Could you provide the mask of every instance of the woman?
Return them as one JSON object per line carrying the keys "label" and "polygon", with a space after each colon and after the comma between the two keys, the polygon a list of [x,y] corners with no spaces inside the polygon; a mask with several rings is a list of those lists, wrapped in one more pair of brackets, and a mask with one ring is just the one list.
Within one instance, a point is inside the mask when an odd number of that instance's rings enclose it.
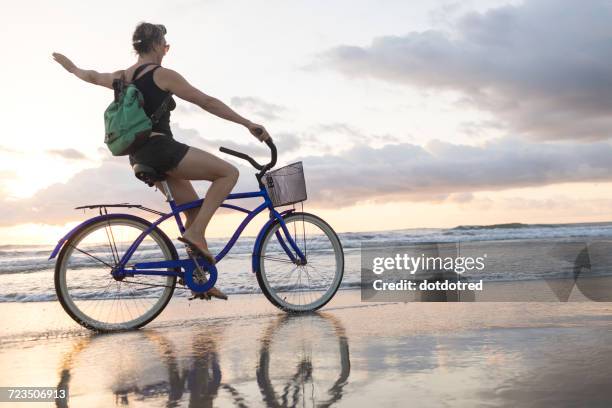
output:
{"label": "woman", "polygon": [[[231,164],[207,152],[181,143],[173,139],[169,123],[171,110],[175,108],[175,101],[171,100],[168,111],[153,125],[152,135],[143,147],[130,156],[130,164],[147,164],[159,172],[167,174],[167,181],[178,204],[199,199],[189,180],[207,180],[212,182],[202,206],[186,212],[185,232],[180,239],[212,263],[215,259],[208,249],[204,236],[207,225],[215,212],[235,185],[239,175],[238,170]],[[128,68],[111,73],[99,73],[95,71],[78,68],[70,59],[59,53],[53,53],[53,58],[68,71],[84,81],[112,89],[113,80],[122,77],[127,81],[132,80],[134,84],[143,94],[145,103],[144,108],[148,116],[155,112],[169,93],[199,106],[203,109],[221,118],[243,125],[262,142],[270,137],[264,127],[248,120],[238,114],[218,99],[207,95],[191,85],[177,72],[160,66],[163,59],[170,48],[165,39],[166,30],[164,26],[141,22],[136,28],[132,40],[133,46],[138,56],[136,63]],[[209,297],[228,298],[219,289],[213,288],[198,297]]]}

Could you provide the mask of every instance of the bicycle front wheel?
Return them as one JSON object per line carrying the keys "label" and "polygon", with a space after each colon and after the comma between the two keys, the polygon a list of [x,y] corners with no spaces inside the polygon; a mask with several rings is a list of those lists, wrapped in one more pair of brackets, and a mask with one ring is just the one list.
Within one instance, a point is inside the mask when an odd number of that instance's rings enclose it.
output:
{"label": "bicycle front wheel", "polygon": [[279,221],[273,222],[265,233],[258,252],[259,266],[257,277],[260,288],[269,301],[282,310],[290,312],[307,312],[319,309],[331,300],[341,284],[344,270],[344,255],[340,241],[333,229],[322,219],[312,214],[299,212],[289,214],[283,218],[289,233],[306,258],[306,265],[299,265],[291,260],[283,247],[290,247]]}
{"label": "bicycle front wheel", "polygon": [[[110,214],[97,221],[84,226],[73,235],[64,245],[56,263],[55,278],[55,286],[58,299],[65,310],[76,322],[87,328],[99,331],[112,331],[132,329],[143,326],[155,318],[165,307],[172,296],[176,282],[176,276],[166,276],[136,275],[115,279],[111,272],[135,240],[152,225],[142,218],[115,214]],[[154,228],[138,246],[128,262],[126,269],[137,262],[148,261],[177,260],[178,256],[175,247],[167,236],[159,228]]]}

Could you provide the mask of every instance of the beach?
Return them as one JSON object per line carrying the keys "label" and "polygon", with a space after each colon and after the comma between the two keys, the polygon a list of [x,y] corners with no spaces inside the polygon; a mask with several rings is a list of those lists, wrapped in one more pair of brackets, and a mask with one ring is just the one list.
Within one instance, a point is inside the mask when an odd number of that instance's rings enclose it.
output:
{"label": "beach", "polygon": [[[0,386],[50,387],[68,390],[68,401],[4,403],[0,406],[65,407],[291,407],[295,406],[398,407],[539,407],[610,406],[612,391],[607,385],[612,371],[612,262],[609,255],[612,244],[612,224],[599,224],[489,228],[423,229],[340,234],[346,260],[342,287],[331,301],[317,313],[294,316],[279,311],[261,294],[249,264],[254,239],[246,237],[223,262],[218,286],[230,295],[229,301],[188,301],[189,292],[178,288],[167,307],[156,319],[140,330],[109,334],[94,334],[72,321],[55,298],[53,282],[54,260],[48,260],[50,246],[3,246],[0,255]],[[451,282],[483,282],[481,290],[396,290],[381,294],[358,290],[370,281],[361,274],[371,266],[362,255],[362,241],[375,244],[375,256],[404,252],[396,243],[417,245],[407,249],[421,256],[487,256],[484,272],[449,276]],[[92,298],[101,314],[113,308],[113,296]],[[375,278],[396,283],[402,276],[385,272]],[[222,248],[223,240],[210,240],[215,252]],[[435,273],[423,276],[434,284]]]}
{"label": "beach", "polygon": [[0,340],[0,384],[7,386],[47,386],[69,388],[68,403],[21,403],[17,406],[130,407],[281,406],[342,406],[353,407],[386,406],[452,407],[497,406],[609,406],[612,392],[607,386],[612,369],[612,304],[595,302],[393,303],[360,302],[360,291],[343,289],[322,311],[311,315],[291,316],[274,309],[261,294],[232,295],[228,301],[191,301],[175,296],[164,313],[142,330],[112,334],[94,334],[73,323],[56,302],[1,303],[2,333]]}
{"label": "beach", "polygon": [[127,2],[24,1],[5,3],[2,113],[5,118],[0,144],[0,407],[120,408],[239,407],[612,408],[612,112],[611,1],[555,1],[545,0],[277,2],[165,1]]}

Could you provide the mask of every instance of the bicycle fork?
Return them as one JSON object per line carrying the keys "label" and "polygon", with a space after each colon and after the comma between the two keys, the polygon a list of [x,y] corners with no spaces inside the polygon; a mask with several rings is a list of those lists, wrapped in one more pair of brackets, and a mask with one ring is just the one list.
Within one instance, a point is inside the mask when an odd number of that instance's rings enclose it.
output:
{"label": "bicycle fork", "polygon": [[[286,225],[282,216],[277,211],[273,209],[272,212],[273,216],[277,219],[280,224],[281,228],[274,233],[279,243],[292,262],[297,265],[306,265],[307,263],[306,255],[302,252],[295,241],[292,237]],[[289,243],[289,247],[283,238],[281,233],[281,229],[286,239]],[[296,257],[291,249],[293,249],[297,255]]]}

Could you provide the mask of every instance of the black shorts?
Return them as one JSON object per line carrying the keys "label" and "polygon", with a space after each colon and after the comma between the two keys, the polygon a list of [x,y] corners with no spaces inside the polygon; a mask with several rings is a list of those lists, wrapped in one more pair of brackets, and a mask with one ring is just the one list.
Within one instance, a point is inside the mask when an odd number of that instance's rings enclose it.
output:
{"label": "black shorts", "polygon": [[189,146],[183,143],[177,141],[170,135],[163,134],[151,136],[147,142],[135,152],[129,156],[130,165],[139,164],[147,165],[153,168],[159,173],[164,174],[176,167],[187,153]]}

